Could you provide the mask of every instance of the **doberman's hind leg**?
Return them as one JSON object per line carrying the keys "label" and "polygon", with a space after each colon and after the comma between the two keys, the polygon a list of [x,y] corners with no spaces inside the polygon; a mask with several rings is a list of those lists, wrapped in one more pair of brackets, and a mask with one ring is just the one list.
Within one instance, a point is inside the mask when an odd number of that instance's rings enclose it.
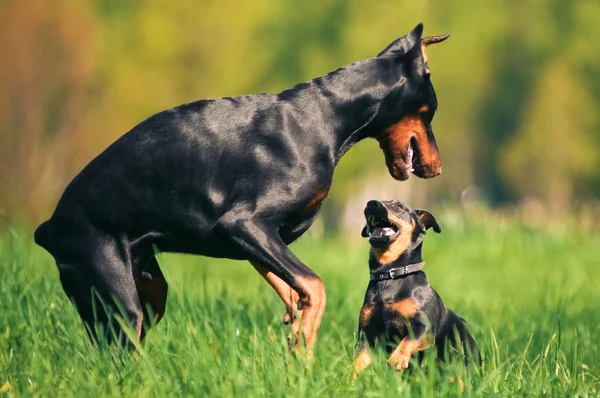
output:
{"label": "doberman's hind leg", "polygon": [[164,316],[166,308],[168,285],[160,268],[157,260],[153,254],[146,257],[144,262],[134,269],[134,278],[136,289],[143,312],[144,320],[140,338],[143,339],[148,332],[153,326],[157,325]]}
{"label": "doberman's hind leg", "polygon": [[[241,221],[237,215],[229,225],[224,221],[223,227],[234,243],[246,252],[249,258],[256,263],[261,264],[265,269],[274,274],[299,294],[299,306],[302,310],[300,329],[305,340],[307,348],[307,358],[312,360],[312,350],[316,341],[322,315],[325,309],[326,302],[325,289],[321,279],[292,253],[277,233],[277,228],[257,220]],[[297,347],[297,337],[291,345]]]}
{"label": "doberman's hind leg", "polygon": [[133,328],[133,332],[139,340],[142,330],[143,314],[130,268],[114,240],[107,238],[101,241],[96,240],[87,247],[94,247],[94,253],[83,252],[71,253],[68,259],[60,258],[57,262],[61,282],[66,295],[71,299],[85,324],[91,339],[97,343],[104,342],[111,343],[116,342],[122,346],[132,348],[130,339],[122,327]]}

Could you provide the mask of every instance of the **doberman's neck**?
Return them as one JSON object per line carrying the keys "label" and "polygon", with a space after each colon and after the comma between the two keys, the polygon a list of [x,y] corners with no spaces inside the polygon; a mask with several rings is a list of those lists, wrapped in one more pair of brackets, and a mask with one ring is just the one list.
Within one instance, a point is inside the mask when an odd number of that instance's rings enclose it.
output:
{"label": "doberman's neck", "polygon": [[384,98],[398,85],[401,78],[401,70],[398,66],[398,61],[388,57],[383,57],[360,61],[338,69],[325,75],[294,87],[279,94],[283,98],[289,95],[292,99],[303,107],[303,111],[311,114],[311,118],[318,121],[319,126],[315,126],[314,131],[319,131],[324,143],[328,148],[336,163],[354,144],[372,134],[370,123],[375,117]]}
{"label": "doberman's neck", "polygon": [[405,252],[399,256],[396,260],[390,263],[386,264],[381,264],[376,258],[371,249],[370,253],[369,264],[370,271],[384,271],[388,269],[401,267],[413,264],[417,264],[423,262],[422,255],[422,242],[413,249]]}

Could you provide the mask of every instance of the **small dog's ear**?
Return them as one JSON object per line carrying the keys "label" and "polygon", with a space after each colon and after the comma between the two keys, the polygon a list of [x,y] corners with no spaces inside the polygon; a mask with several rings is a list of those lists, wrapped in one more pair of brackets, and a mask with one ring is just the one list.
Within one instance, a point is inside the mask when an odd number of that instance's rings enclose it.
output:
{"label": "small dog's ear", "polygon": [[363,228],[361,232],[361,236],[365,238],[368,237],[369,237],[368,229],[368,225],[364,225],[366,226]]}
{"label": "small dog's ear", "polygon": [[418,209],[414,211],[417,213],[417,214],[421,223],[422,223],[425,230],[427,230],[433,226],[433,230],[437,233],[441,233],[441,229],[434,216],[429,212],[425,210],[420,210]]}

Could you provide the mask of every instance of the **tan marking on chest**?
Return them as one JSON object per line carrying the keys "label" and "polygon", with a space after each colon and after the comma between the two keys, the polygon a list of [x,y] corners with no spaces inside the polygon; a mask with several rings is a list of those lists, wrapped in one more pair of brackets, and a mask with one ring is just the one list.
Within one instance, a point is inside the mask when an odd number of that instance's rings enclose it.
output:
{"label": "tan marking on chest", "polygon": [[413,299],[409,298],[405,298],[393,303],[389,304],[389,308],[393,311],[399,314],[405,318],[413,318],[418,311],[418,306],[417,302]]}

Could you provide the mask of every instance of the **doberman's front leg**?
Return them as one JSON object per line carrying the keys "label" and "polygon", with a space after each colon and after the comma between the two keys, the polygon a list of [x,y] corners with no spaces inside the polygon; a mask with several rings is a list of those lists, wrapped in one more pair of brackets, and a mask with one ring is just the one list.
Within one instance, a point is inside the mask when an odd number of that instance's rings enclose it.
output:
{"label": "doberman's front leg", "polygon": [[299,294],[285,282],[280,278],[255,261],[249,261],[259,273],[275,291],[285,305],[286,311],[283,317],[283,324],[286,325],[292,323],[292,330],[287,339],[291,349],[299,333],[300,323],[296,315],[297,312],[301,317],[302,311],[298,308]]}
{"label": "doberman's front leg", "polygon": [[263,220],[245,220],[237,218],[229,223],[226,218],[222,218],[221,225],[233,242],[246,252],[248,259],[263,266],[267,271],[271,272],[296,291],[299,297],[298,306],[302,311],[301,320],[301,329],[308,349],[307,358],[312,360],[312,350],[317,337],[321,319],[326,303],[325,288],[320,278],[294,255],[280,237],[276,227]]}
{"label": "doberman's front leg", "polygon": [[268,270],[260,264],[251,260],[250,262],[257,271],[275,291],[285,305],[286,311],[282,321],[284,325],[288,325],[291,320],[295,319],[295,313],[297,312],[301,314],[301,310],[296,307],[299,299],[298,293],[293,289],[289,285],[276,275]]}

